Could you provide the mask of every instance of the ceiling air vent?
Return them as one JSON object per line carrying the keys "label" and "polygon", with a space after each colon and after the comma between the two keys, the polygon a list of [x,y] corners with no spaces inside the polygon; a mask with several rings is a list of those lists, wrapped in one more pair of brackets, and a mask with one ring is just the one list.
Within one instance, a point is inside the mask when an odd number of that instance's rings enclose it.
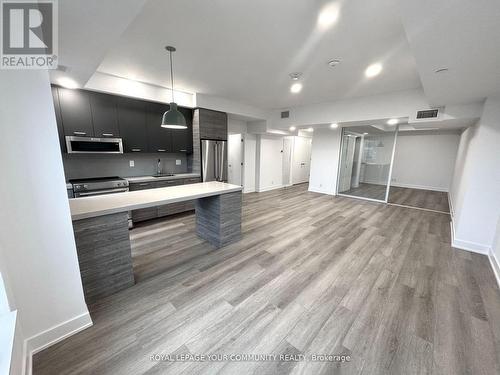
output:
{"label": "ceiling air vent", "polygon": [[431,109],[429,110],[425,110],[417,111],[417,114],[416,119],[427,119],[438,118],[439,113],[439,109]]}
{"label": "ceiling air vent", "polygon": [[289,118],[290,114],[290,111],[282,111],[281,113],[281,117],[282,119]]}

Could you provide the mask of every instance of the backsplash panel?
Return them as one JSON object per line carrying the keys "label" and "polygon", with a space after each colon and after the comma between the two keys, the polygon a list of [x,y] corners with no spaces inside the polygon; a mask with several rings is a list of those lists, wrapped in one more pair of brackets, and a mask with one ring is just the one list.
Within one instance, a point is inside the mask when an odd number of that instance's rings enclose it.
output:
{"label": "backsplash panel", "polygon": [[[63,154],[63,161],[66,180],[81,178],[106,177],[112,176],[127,177],[131,177],[152,175],[156,174],[157,160],[160,159],[162,166],[162,173],[185,173],[189,172],[187,158],[185,154],[179,153],[170,154],[162,153],[141,154],[106,155],[87,155]],[[130,160],[134,161],[134,167],[129,166]],[[176,165],[176,160],[180,160],[182,165]]]}

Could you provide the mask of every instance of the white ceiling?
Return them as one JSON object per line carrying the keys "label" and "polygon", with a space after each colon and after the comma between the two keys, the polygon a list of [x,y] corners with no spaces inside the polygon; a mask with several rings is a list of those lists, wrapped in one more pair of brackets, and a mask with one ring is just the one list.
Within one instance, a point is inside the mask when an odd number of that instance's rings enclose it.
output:
{"label": "white ceiling", "polygon": [[[329,29],[321,30],[317,27],[317,17],[326,1],[316,0],[230,0],[117,0],[104,2],[97,0],[65,0],[59,4],[60,64],[68,66],[68,72],[50,71],[53,83],[61,76],[69,76],[83,86],[96,71],[168,87],[170,83],[168,58],[163,46],[173,43],[178,49],[174,58],[177,89],[219,97],[266,109],[283,108],[422,87],[431,105],[444,105],[479,101],[500,90],[500,0],[416,0],[336,0],[340,8],[338,21]],[[304,72],[301,82],[305,86],[299,95],[289,93],[291,81],[287,74],[296,71]],[[363,73],[368,64],[381,61],[385,67],[380,75],[370,80],[365,78]],[[341,58],[341,64],[332,69],[326,63],[333,58]],[[434,69],[448,66],[448,73],[435,74]]]}
{"label": "white ceiling", "polygon": [[[432,105],[440,105],[475,102],[500,91],[500,0],[427,0],[409,1],[401,0],[401,15],[411,47],[417,63],[425,94]],[[449,72],[436,74],[435,69],[448,66]]]}
{"label": "white ceiling", "polygon": [[[337,23],[327,30],[317,28],[317,17],[325,2],[296,0],[211,0],[148,0],[142,11],[114,46],[108,52],[98,69],[101,72],[161,85],[169,86],[168,56],[163,48],[170,43],[178,48],[174,58],[176,87],[182,90],[220,96],[266,108],[280,108],[421,87],[413,56],[408,45],[398,12],[397,0],[352,0],[340,2],[340,15]],[[291,81],[287,74],[296,71],[303,72],[303,91],[296,96],[289,92]],[[370,80],[364,77],[364,69],[373,62],[383,62],[384,70],[378,77]],[[326,63],[333,58],[341,58],[341,64],[332,69]]]}

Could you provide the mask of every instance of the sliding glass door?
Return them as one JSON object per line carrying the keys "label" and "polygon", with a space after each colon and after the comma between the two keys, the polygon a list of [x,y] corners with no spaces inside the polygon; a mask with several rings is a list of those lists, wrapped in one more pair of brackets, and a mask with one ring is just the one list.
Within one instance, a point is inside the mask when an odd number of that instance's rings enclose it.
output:
{"label": "sliding glass door", "polygon": [[375,126],[361,126],[347,127],[343,128],[342,133],[341,155],[339,168],[338,181],[338,194],[348,196],[386,202],[390,183],[390,177],[397,134],[397,127],[392,127],[384,125],[377,125]]}

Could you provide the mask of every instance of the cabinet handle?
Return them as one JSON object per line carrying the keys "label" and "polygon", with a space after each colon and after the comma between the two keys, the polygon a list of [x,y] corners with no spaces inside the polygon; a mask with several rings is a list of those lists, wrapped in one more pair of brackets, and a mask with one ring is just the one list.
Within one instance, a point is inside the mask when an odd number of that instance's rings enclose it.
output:
{"label": "cabinet handle", "polygon": [[114,134],[110,133],[102,133],[102,136],[114,136]]}
{"label": "cabinet handle", "polygon": [[166,150],[164,149],[159,149],[156,151],[161,152],[166,152]]}
{"label": "cabinet handle", "polygon": [[148,186],[151,184],[147,183],[140,183],[139,186]]}
{"label": "cabinet handle", "polygon": [[86,135],[87,133],[86,132],[74,131],[73,133],[76,135]]}
{"label": "cabinet handle", "polygon": [[139,152],[142,150],[139,148],[132,148],[131,151],[134,152]]}

